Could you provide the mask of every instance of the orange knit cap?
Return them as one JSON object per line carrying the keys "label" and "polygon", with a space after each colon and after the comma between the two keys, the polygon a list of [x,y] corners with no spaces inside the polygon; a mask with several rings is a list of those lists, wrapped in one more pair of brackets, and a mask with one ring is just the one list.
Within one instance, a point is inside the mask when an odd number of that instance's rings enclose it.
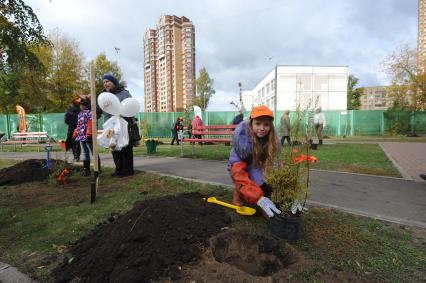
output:
{"label": "orange knit cap", "polygon": [[251,119],[255,119],[262,116],[267,116],[272,118],[273,119],[274,119],[274,115],[272,111],[266,106],[262,105],[263,106],[258,106],[253,108],[250,117]]}

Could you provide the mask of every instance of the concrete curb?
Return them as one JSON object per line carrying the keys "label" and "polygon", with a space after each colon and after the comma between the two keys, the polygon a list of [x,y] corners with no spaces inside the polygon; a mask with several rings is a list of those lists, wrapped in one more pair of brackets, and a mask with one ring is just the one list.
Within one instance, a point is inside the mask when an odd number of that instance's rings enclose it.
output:
{"label": "concrete curb", "polygon": [[214,182],[197,179],[190,178],[163,173],[157,171],[151,170],[140,170],[142,171],[162,176],[168,177],[185,180],[186,181],[204,184],[219,186],[224,187],[229,189],[233,189],[233,186],[231,185],[226,184],[217,182]]}
{"label": "concrete curb", "polygon": [[359,216],[362,216],[380,220],[393,223],[409,226],[413,226],[418,227],[425,229],[426,229],[426,223],[422,222],[409,220],[398,218],[381,215],[372,213],[367,213],[359,210],[347,208],[335,205],[319,202],[307,200],[306,203],[313,206],[332,208],[340,211],[345,212]]}
{"label": "concrete curb", "polygon": [[[401,180],[405,180],[404,178],[398,177],[388,176],[369,174],[361,173],[357,173],[341,171],[328,170],[320,169],[309,169],[310,171],[325,172],[340,174],[346,174],[358,176],[374,177],[392,179]],[[408,180],[406,181],[410,181],[412,180]]]}

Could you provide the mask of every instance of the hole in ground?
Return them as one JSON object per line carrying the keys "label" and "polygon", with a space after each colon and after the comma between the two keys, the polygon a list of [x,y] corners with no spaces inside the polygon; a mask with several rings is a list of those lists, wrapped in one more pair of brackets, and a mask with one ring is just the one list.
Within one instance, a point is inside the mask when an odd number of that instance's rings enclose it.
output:
{"label": "hole in ground", "polygon": [[254,276],[269,276],[284,268],[294,263],[298,260],[295,252],[290,246],[271,238],[239,232],[231,229],[211,239],[211,247],[214,258],[219,262],[225,262],[235,266],[241,270]]}

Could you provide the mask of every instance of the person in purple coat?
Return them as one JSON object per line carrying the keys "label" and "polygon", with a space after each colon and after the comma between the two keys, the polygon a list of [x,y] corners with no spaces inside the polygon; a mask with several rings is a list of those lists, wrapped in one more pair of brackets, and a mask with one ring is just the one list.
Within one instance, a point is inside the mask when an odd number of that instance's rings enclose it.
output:
{"label": "person in purple coat", "polygon": [[233,141],[233,145],[228,162],[228,170],[235,185],[233,193],[233,203],[238,206],[243,206],[241,198],[250,204],[257,204],[268,217],[273,217],[274,213],[278,214],[282,213],[269,198],[272,192],[271,187],[264,182],[263,171],[265,168],[273,165],[273,159],[278,151],[278,141],[273,122],[274,116],[272,111],[266,106],[253,107],[249,121],[245,121],[241,122],[234,132]]}

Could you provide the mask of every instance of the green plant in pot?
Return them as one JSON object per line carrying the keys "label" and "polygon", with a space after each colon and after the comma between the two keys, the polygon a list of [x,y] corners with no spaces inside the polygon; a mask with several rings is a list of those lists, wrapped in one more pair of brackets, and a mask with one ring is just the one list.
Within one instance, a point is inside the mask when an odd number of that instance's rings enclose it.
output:
{"label": "green plant in pot", "polygon": [[160,143],[158,138],[146,138],[148,139],[144,139],[145,144],[147,148],[147,153],[150,154],[156,153],[156,148],[159,143]]}
{"label": "green plant in pot", "polygon": [[277,166],[267,172],[265,180],[267,184],[271,186],[273,191],[271,197],[271,199],[281,211],[281,215],[275,215],[270,221],[271,231],[273,235],[290,240],[297,240],[298,236],[298,229],[300,220],[309,190],[309,168],[310,164],[316,161],[315,157],[309,155],[309,144],[304,144],[298,149],[292,148],[289,154],[281,154],[285,157],[278,158]]}
{"label": "green plant in pot", "polygon": [[300,217],[303,212],[305,204],[309,191],[309,174],[310,166],[316,162],[316,158],[310,155],[312,130],[313,130],[311,115],[312,111],[300,111],[300,107],[298,107],[293,118],[293,122],[291,125],[293,143],[289,146],[285,146],[280,155],[276,158],[274,167],[265,172],[265,181],[272,189],[271,199],[281,211],[281,215],[276,215],[270,219],[271,232],[275,236],[289,240],[298,240],[298,230],[300,222]]}

